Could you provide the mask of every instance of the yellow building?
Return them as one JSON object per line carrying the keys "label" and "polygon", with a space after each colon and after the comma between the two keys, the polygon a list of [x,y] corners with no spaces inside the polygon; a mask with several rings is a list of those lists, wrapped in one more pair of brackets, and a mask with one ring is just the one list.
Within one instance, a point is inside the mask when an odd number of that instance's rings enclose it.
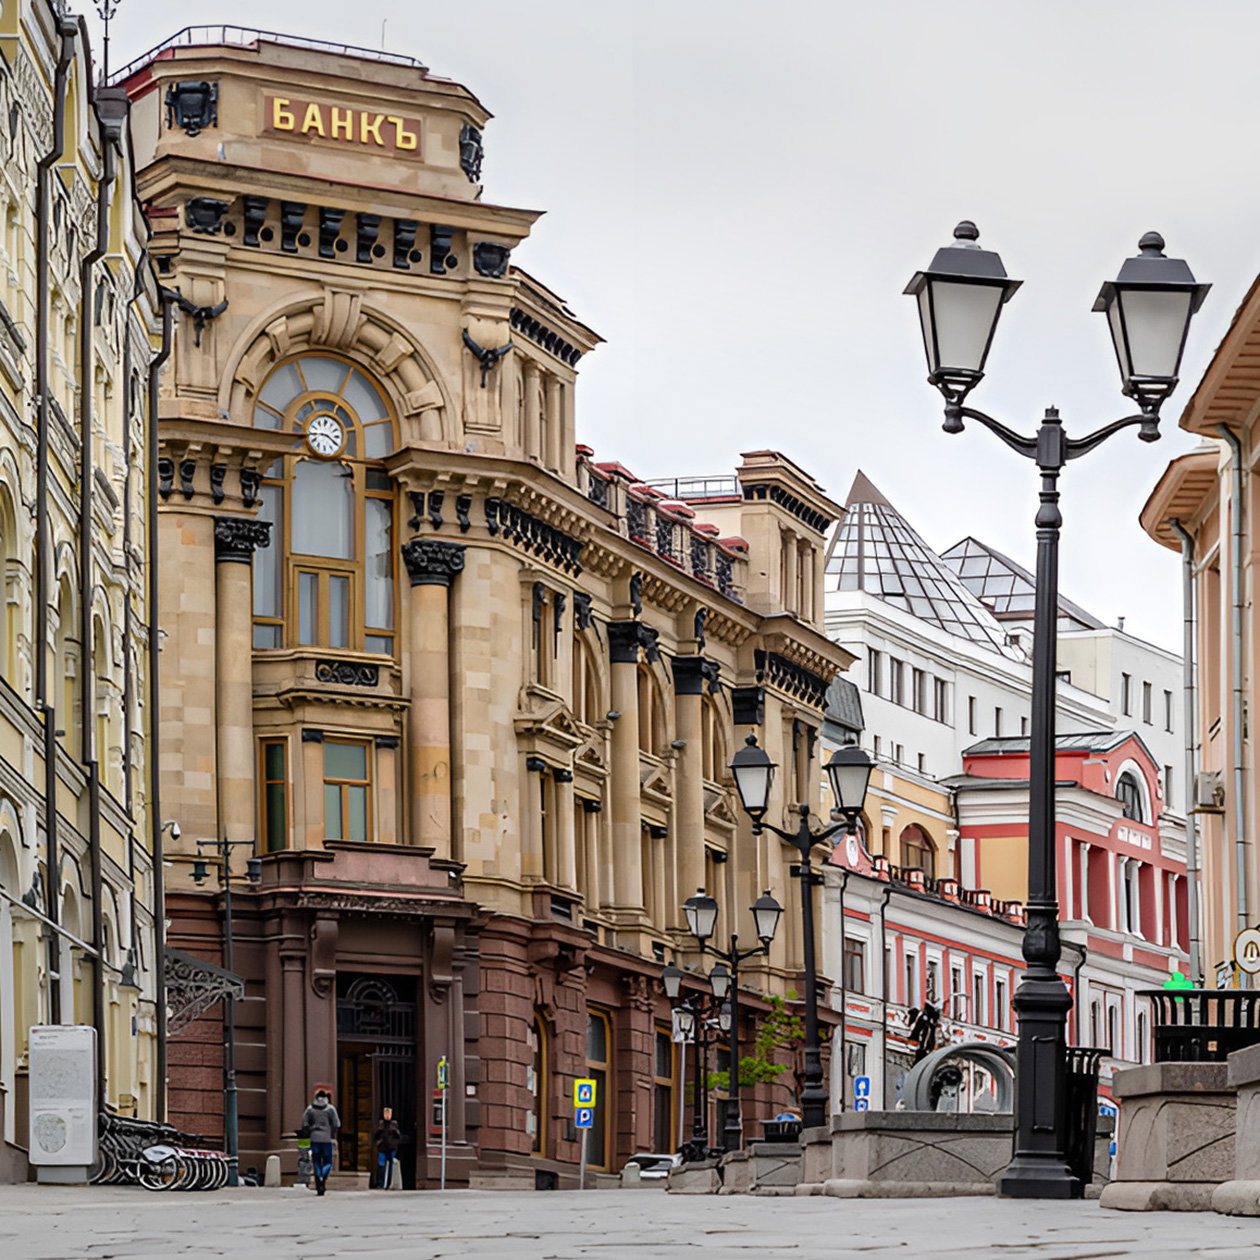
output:
{"label": "yellow building", "polygon": [[0,523],[4,600],[0,631],[0,1109],[0,1181],[25,1178],[27,1030],[37,1023],[84,1023],[97,1028],[101,1101],[124,1112],[152,1117],[161,1105],[157,913],[161,873],[153,861],[161,830],[150,808],[153,766],[148,757],[152,612],[146,558],[150,553],[147,420],[155,291],[145,258],[146,228],[133,191],[125,95],[92,89],[93,72],[82,23],[47,0],[21,0],[0,12],[0,201]]}

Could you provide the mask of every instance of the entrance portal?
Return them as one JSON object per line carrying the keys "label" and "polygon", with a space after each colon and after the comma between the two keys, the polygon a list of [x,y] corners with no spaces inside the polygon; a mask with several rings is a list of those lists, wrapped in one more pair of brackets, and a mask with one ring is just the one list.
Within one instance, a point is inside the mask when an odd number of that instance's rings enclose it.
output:
{"label": "entrance portal", "polygon": [[338,1097],[336,1101],[343,1125],[339,1136],[340,1169],[344,1171],[369,1172],[375,1181],[377,1161],[373,1137],[383,1107],[391,1107],[403,1137],[398,1159],[404,1188],[413,1189],[416,1152],[416,1022],[415,981],[404,977],[337,975]]}

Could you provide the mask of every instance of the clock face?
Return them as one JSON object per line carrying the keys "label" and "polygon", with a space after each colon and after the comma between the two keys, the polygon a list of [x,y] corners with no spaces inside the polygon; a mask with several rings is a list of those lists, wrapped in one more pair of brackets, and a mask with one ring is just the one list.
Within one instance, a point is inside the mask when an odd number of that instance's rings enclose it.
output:
{"label": "clock face", "polygon": [[333,457],[341,451],[345,438],[344,431],[337,419],[326,413],[320,413],[311,418],[307,426],[306,440],[313,452],[324,457]]}

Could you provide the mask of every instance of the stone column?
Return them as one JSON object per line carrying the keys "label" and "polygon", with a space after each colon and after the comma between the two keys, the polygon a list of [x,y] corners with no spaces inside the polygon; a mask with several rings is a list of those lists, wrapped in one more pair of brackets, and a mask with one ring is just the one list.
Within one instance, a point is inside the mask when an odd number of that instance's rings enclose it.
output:
{"label": "stone column", "polygon": [[576,821],[572,771],[565,768],[558,768],[553,771],[555,812],[555,828],[557,859],[556,882],[566,890],[576,890]]}
{"label": "stone column", "polygon": [[612,724],[610,767],[611,835],[613,854],[613,909],[643,914],[643,891],[641,846],[640,775],[638,736],[638,665],[640,646],[640,623],[633,621],[609,622],[612,709],[620,715]]}
{"label": "stone column", "polygon": [[451,856],[451,730],[449,640],[449,590],[456,574],[464,568],[465,547],[425,537],[409,540],[401,548],[411,585],[408,653],[411,667],[411,706],[409,716],[409,748],[411,816],[411,843],[431,847],[440,859]]}
{"label": "stone column", "polygon": [[546,445],[544,456],[545,467],[559,473],[561,466],[562,455],[563,423],[561,389],[561,382],[553,375],[548,374],[545,381]]}
{"label": "stone column", "polygon": [[[678,657],[672,661],[675,688],[677,733],[684,746],[680,751],[675,777],[675,807],[676,811],[675,844],[679,896],[684,900],[705,884],[702,701],[706,661],[702,656]],[[667,915],[668,924],[675,925],[681,908],[670,906]]]}
{"label": "stone column", "polygon": [[543,456],[542,443],[542,427],[540,411],[539,368],[532,362],[527,360],[522,373],[524,397],[524,447],[526,457],[541,460]]}
{"label": "stone column", "polygon": [[215,518],[216,598],[215,627],[217,800],[218,832],[236,841],[253,837],[255,826],[255,761],[253,727],[252,665],[252,559],[255,548],[269,546],[271,525],[267,522],[237,517]]}

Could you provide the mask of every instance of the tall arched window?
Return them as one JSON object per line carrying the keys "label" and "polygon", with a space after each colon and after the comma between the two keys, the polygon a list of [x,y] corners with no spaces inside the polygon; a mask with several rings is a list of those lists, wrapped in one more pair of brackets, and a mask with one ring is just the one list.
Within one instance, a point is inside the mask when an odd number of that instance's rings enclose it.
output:
{"label": "tall arched window", "polygon": [[533,1056],[528,1081],[532,1098],[531,1114],[527,1119],[527,1124],[532,1126],[532,1152],[537,1155],[545,1156],[547,1152],[546,1111],[548,1061],[546,1028],[542,1016],[537,1010],[528,1034]]}
{"label": "tall arched window", "polygon": [[278,460],[265,472],[259,518],[272,523],[271,547],[254,553],[254,647],[318,646],[393,655],[395,647],[394,495],[392,482],[381,462],[394,451],[394,417],[384,394],[364,373],[344,359],[312,353],[277,366],[261,389],[254,412],[254,426],[294,434],[294,451]]}
{"label": "tall arched window", "polygon": [[1128,819],[1140,822],[1145,822],[1141,788],[1133,772],[1125,771],[1117,778],[1115,796],[1122,804],[1123,816]]}

